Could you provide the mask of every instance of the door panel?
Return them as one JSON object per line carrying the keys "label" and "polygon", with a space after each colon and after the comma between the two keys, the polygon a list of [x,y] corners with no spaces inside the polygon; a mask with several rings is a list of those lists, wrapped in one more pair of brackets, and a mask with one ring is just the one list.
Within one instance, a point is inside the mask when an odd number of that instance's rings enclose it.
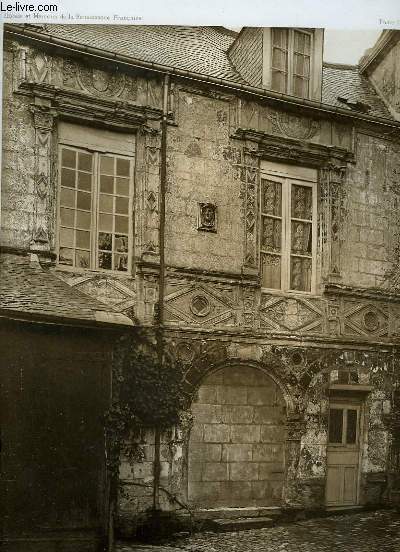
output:
{"label": "door panel", "polygon": [[358,496],[359,447],[360,419],[361,405],[344,402],[331,403],[330,408],[329,431],[329,442],[327,452],[327,469],[326,504],[329,506],[349,506],[357,504]]}

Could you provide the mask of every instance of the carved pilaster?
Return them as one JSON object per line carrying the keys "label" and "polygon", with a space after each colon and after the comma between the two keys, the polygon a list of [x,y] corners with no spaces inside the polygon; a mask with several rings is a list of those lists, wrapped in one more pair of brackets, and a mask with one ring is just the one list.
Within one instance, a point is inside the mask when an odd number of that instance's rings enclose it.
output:
{"label": "carved pilaster", "polygon": [[50,208],[52,203],[51,190],[52,140],[52,133],[54,125],[54,113],[46,106],[31,106],[31,110],[33,117],[33,123],[35,130],[35,169],[34,178],[35,194],[33,215],[34,219],[33,228],[34,228],[31,245],[33,249],[40,251],[49,251],[50,247],[50,239],[49,235],[50,225]]}
{"label": "carved pilaster", "polygon": [[240,168],[241,180],[241,197],[243,201],[244,229],[244,258],[242,270],[244,274],[253,275],[258,274],[258,259],[259,255],[257,243],[258,198],[259,175],[260,171],[259,166],[259,157],[256,149],[243,148],[243,162]]}
{"label": "carved pilaster", "polygon": [[142,129],[137,135],[138,143],[137,147],[136,172],[136,187],[138,195],[140,199],[140,209],[138,210],[136,222],[138,244],[136,244],[136,251],[141,260],[148,262],[155,263],[159,262],[159,195],[160,161],[160,136],[157,130],[153,129]]}
{"label": "carved pilaster", "polygon": [[301,439],[306,430],[306,425],[303,417],[297,416],[287,418],[286,429],[285,455],[286,463],[286,473],[284,490],[283,495],[284,502],[287,507],[295,507],[299,505],[298,487],[297,482],[301,450]]}
{"label": "carved pilaster", "polygon": [[324,277],[331,282],[341,278],[342,262],[342,244],[344,239],[343,230],[345,211],[344,207],[345,189],[346,167],[333,165],[330,164],[320,169],[321,209],[320,229],[322,257],[322,272]]}

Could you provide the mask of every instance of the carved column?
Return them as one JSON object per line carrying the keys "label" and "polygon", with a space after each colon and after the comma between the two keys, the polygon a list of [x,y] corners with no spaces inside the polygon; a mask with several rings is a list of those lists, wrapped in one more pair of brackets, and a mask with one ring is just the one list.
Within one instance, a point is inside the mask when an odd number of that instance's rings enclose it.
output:
{"label": "carved column", "polygon": [[302,415],[293,415],[288,417],[286,425],[285,460],[285,484],[283,494],[283,502],[286,507],[291,508],[295,508],[301,506],[301,499],[298,478],[298,469],[300,460],[301,448],[301,439],[306,430],[306,425]]}
{"label": "carved column", "polygon": [[52,133],[54,125],[55,114],[48,106],[36,105],[31,107],[35,132],[35,163],[34,184],[35,194],[33,214],[34,219],[33,224],[33,233],[31,246],[34,250],[41,251],[49,251],[51,246],[50,231],[51,233],[51,225],[52,207],[54,199],[51,193],[52,188],[51,184],[52,174]]}
{"label": "carved column", "polygon": [[322,273],[325,278],[330,281],[334,281],[341,278],[342,263],[342,244],[344,239],[343,232],[345,209],[344,210],[345,189],[346,167],[329,164],[320,169],[321,199],[320,231],[321,239],[322,263]]}
{"label": "carved column", "polygon": [[257,241],[258,201],[259,178],[260,170],[259,166],[260,162],[260,158],[257,150],[244,147],[243,152],[242,165],[240,166],[241,184],[241,190],[240,195],[243,201],[244,229],[244,259],[242,269],[243,274],[250,275],[257,275],[259,271],[259,254]]}

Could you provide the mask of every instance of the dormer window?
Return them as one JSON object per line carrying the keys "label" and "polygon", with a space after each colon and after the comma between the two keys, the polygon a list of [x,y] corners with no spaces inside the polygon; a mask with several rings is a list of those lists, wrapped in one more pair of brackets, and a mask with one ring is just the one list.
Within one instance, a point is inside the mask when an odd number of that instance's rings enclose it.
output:
{"label": "dormer window", "polygon": [[272,49],[271,72],[271,89],[275,91],[284,93],[304,98],[309,98],[310,94],[310,80],[311,66],[312,44],[313,40],[312,33],[299,29],[274,28],[272,31]]}

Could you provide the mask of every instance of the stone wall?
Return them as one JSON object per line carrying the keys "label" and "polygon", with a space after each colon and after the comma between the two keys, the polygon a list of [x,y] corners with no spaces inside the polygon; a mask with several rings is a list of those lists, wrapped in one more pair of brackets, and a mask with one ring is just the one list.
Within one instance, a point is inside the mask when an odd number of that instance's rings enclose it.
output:
{"label": "stone wall", "polygon": [[221,369],[204,379],[198,391],[198,397],[193,404],[194,425],[190,433],[188,475],[188,501],[197,507],[209,507],[270,506],[280,504],[282,499],[282,487],[284,476],[285,404],[279,388],[272,380],[256,369],[243,366]]}

